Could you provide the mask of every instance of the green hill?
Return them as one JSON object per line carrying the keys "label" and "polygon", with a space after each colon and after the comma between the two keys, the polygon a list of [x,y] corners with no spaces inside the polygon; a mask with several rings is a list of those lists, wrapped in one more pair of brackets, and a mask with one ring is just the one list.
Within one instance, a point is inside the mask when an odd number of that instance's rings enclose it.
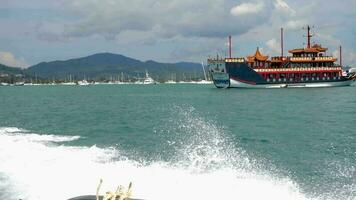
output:
{"label": "green hill", "polygon": [[23,78],[26,77],[23,70],[19,68],[6,66],[7,65],[0,64],[0,82],[13,83],[17,81],[21,81],[25,79]]}
{"label": "green hill", "polygon": [[12,75],[21,74],[23,73],[22,69],[14,67],[10,67],[2,64],[0,64],[0,72],[1,74],[5,74]]}
{"label": "green hill", "polygon": [[187,62],[173,63],[161,63],[150,60],[145,62],[117,54],[107,53],[98,53],[90,56],[62,61],[44,62],[38,64],[30,67],[25,71],[29,74],[35,74],[40,77],[48,79],[61,79],[68,78],[70,75],[78,80],[84,78],[96,80],[103,79],[110,79],[110,77],[116,77],[123,73],[125,77],[129,77],[133,79],[144,76],[146,69],[152,77],[157,80],[165,80],[170,79],[173,75],[178,80],[186,79],[190,77],[193,79],[198,79],[203,77],[203,72],[200,64]]}

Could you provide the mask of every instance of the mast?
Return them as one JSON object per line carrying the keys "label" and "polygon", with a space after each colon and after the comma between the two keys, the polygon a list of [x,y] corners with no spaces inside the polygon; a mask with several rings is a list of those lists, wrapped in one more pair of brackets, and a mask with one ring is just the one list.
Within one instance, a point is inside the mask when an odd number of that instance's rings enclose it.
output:
{"label": "mast", "polygon": [[283,28],[281,28],[281,56],[283,60]]}
{"label": "mast", "polygon": [[342,66],[342,46],[340,44],[340,52],[339,50],[340,56],[339,55],[340,60],[340,66]]}
{"label": "mast", "polygon": [[229,35],[229,44],[228,42],[229,46],[229,58],[232,58],[232,42],[231,35]]}
{"label": "mast", "polygon": [[308,24],[307,29],[307,48],[310,48],[310,40],[312,36],[310,33],[310,27]]}
{"label": "mast", "polygon": [[204,74],[204,77],[206,81],[207,79],[207,78],[204,65],[202,61],[202,66]]}

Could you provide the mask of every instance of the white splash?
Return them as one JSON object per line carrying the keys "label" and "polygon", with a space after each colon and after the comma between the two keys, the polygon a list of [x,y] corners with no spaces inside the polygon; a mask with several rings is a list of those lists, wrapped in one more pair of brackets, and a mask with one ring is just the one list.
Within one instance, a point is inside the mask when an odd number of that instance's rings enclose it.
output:
{"label": "white splash", "polygon": [[[0,195],[0,199],[34,199],[43,200],[47,199],[62,200],[85,194],[95,194],[96,187],[100,178],[104,179],[101,192],[112,191],[120,184],[127,184],[133,181],[133,193],[135,198],[158,200],[225,199],[306,199],[302,193],[298,190],[298,186],[289,179],[282,179],[250,170],[241,169],[233,164],[229,164],[228,160],[232,158],[223,154],[224,149],[213,151],[219,143],[219,139],[212,139],[202,143],[195,148],[182,152],[182,160],[176,163],[164,162],[156,162],[145,165],[121,156],[121,151],[113,148],[63,146],[52,142],[72,141],[80,137],[42,135],[15,128],[0,128],[0,178],[1,182],[0,191],[5,191]],[[203,169],[215,162],[219,163],[219,167],[214,167],[207,170],[196,170]],[[193,147],[198,141],[191,140],[185,148]],[[205,162],[203,158],[212,158]],[[196,120],[197,127],[198,131],[199,124]],[[206,147],[211,145],[210,150]]]}
{"label": "white splash", "polygon": [[[5,127],[1,128],[0,126],[0,133],[3,133],[3,135],[11,136],[14,140],[23,140],[35,142],[51,142],[55,143],[64,142],[68,142],[77,140],[81,137],[79,136],[68,136],[48,135],[42,135],[29,133],[28,131],[14,127]],[[23,133],[28,133],[26,134]]]}

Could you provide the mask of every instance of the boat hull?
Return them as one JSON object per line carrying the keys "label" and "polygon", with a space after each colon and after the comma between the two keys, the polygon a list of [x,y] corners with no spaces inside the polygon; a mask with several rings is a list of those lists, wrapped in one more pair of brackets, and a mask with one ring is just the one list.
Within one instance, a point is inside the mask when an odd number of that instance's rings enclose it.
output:
{"label": "boat hull", "polygon": [[306,83],[288,83],[268,84],[250,84],[238,81],[239,80],[230,79],[230,88],[313,88],[332,87],[336,87],[349,86],[354,82],[350,80],[333,82],[326,82]]}
{"label": "boat hull", "polygon": [[305,79],[304,80],[300,79],[297,81],[293,80],[281,79],[277,80],[273,79],[269,80],[264,79],[261,75],[251,68],[244,62],[227,63],[222,61],[211,66],[210,71],[214,85],[218,88],[303,88],[337,87],[345,86],[349,86],[352,84],[353,80],[347,77],[342,76],[338,77],[330,78],[325,77],[321,78]]}

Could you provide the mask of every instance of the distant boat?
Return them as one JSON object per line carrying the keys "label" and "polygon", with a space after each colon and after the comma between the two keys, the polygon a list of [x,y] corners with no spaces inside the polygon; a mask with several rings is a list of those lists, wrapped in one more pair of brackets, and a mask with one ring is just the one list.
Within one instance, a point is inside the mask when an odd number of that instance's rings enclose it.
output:
{"label": "distant boat", "polygon": [[76,83],[74,82],[66,82],[62,83],[62,85],[76,85]]}
{"label": "distant boat", "polygon": [[169,80],[164,83],[168,84],[176,84],[177,82],[173,80]]}
{"label": "distant boat", "polygon": [[0,85],[5,86],[9,86],[10,84],[9,83],[1,82]]}
{"label": "distant boat", "polygon": [[25,83],[23,82],[16,82],[15,81],[14,86],[24,86]]}
{"label": "distant boat", "polygon": [[171,79],[165,82],[167,84],[176,84],[177,83],[174,79],[172,74],[171,76]]}
{"label": "distant boat", "polygon": [[191,81],[180,81],[177,83],[184,84],[189,84],[194,82]]}
{"label": "distant boat", "polygon": [[146,76],[144,80],[143,79],[143,84],[156,84],[156,83],[153,78],[150,77],[147,71],[146,72]]}
{"label": "distant boat", "polygon": [[199,84],[211,84],[214,82],[205,80],[201,80],[199,81],[194,82],[192,83]]}
{"label": "distant boat", "polygon": [[156,83],[153,78],[150,77],[147,71],[146,72],[145,78],[141,79],[139,79],[139,80],[134,83],[136,84],[156,84]]}
{"label": "distant boat", "polygon": [[38,83],[34,83],[30,82],[32,83],[26,83],[23,85],[28,86],[37,86],[42,85]]}
{"label": "distant boat", "polygon": [[75,81],[74,83],[70,74],[69,78],[69,82],[65,82],[61,84],[63,85],[76,85]]}
{"label": "distant boat", "polygon": [[81,81],[78,81],[78,85],[83,86],[90,85],[90,83],[85,79]]}
{"label": "distant boat", "polygon": [[203,62],[202,63],[202,67],[204,75],[204,79],[199,81],[195,81],[191,83],[200,84],[212,84],[213,82],[212,81],[208,81],[205,69]]}

